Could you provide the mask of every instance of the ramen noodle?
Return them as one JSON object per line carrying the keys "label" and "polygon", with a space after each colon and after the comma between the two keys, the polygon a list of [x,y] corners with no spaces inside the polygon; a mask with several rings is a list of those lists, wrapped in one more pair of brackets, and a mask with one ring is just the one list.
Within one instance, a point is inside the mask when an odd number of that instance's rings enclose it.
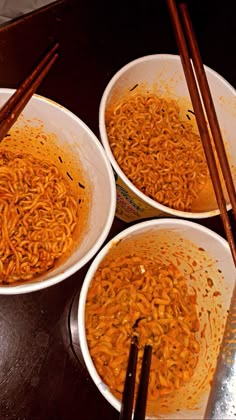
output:
{"label": "ramen noodle", "polygon": [[153,94],[146,94],[135,93],[110,106],[106,111],[106,128],[111,149],[116,160],[123,172],[136,187],[147,196],[162,204],[181,211],[191,211],[194,202],[198,197],[200,192],[210,179],[204,153],[199,135],[194,132],[192,124],[181,119],[179,106],[175,100],[160,98]]}
{"label": "ramen noodle", "polygon": [[56,166],[47,161],[41,161],[28,154],[0,150],[0,222],[1,226],[0,237],[0,283],[7,284],[20,280],[25,281],[54,267],[56,261],[71,249],[73,241],[72,235],[78,222],[78,203],[68,183],[60,173]]}
{"label": "ramen noodle", "polygon": [[152,257],[146,258],[126,254],[111,261],[105,259],[96,272],[88,291],[85,314],[85,320],[86,334],[89,350],[95,366],[104,383],[107,384],[115,396],[121,400],[124,384],[132,335],[139,335],[139,350],[136,380],[136,390],[141,367],[141,362],[145,344],[150,344],[153,348],[148,393],[148,400],[156,399],[171,393],[180,388],[191,379],[197,364],[200,348],[196,335],[200,325],[197,314],[196,293],[188,290],[186,279],[173,264],[164,264]]}

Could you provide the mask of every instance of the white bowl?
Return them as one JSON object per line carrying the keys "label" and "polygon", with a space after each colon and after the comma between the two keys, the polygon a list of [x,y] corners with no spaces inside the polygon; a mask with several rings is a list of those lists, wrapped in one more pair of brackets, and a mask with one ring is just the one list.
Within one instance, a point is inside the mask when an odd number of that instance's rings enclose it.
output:
{"label": "white bowl", "polygon": [[[25,108],[14,126],[23,129],[28,127],[33,130],[35,126],[40,125],[43,132],[56,143],[55,152],[58,165],[58,154],[64,154],[70,163],[70,167],[76,170],[79,161],[85,177],[91,189],[91,195],[88,222],[80,242],[75,248],[68,258],[63,261],[59,266],[33,280],[20,284],[0,285],[0,294],[17,294],[35,291],[54,285],[72,275],[82,267],[92,258],[102,245],[108,234],[114,219],[116,200],[116,192],[113,172],[109,161],[100,142],[87,125],[79,118],[67,109],[53,101],[38,95],[34,95]],[[43,145],[36,139],[32,142],[28,139],[23,139],[23,144],[19,139],[16,150],[35,153],[36,157],[47,158],[47,143]],[[0,89],[0,106],[15,92],[10,89]],[[6,137],[1,144],[0,148],[13,147],[13,151],[16,145],[11,145],[10,137]],[[61,170],[66,171],[65,163]]]}
{"label": "white bowl", "polygon": [[[87,294],[93,277],[104,257],[113,249],[116,256],[126,249],[135,251],[136,255],[159,256],[163,262],[172,261],[187,278],[188,286],[197,290],[197,308],[200,320],[200,329],[198,333],[198,339],[200,343],[200,353],[198,363],[190,382],[174,393],[163,399],[149,403],[147,407],[147,418],[152,419],[160,418],[173,419],[203,419],[210,388],[210,384],[216,364],[217,357],[224,329],[225,323],[236,278],[235,269],[228,243],[222,237],[210,230],[194,222],[169,218],[164,219],[160,218],[137,223],[120,233],[102,248],[92,263],[85,277],[80,295],[78,309],[78,331],[81,351],[90,376],[101,393],[112,406],[119,411],[121,407],[120,402],[111,392],[98,373],[90,354],[86,337],[85,320],[85,313]],[[151,245],[147,248],[147,234],[151,241]],[[135,245],[130,245],[130,239],[136,239]]]}
{"label": "white bowl", "polygon": [[[99,109],[99,123],[100,137],[117,177],[116,181],[117,193],[117,201],[116,216],[127,222],[153,217],[160,217],[167,216],[193,219],[208,218],[219,214],[218,206],[213,193],[209,198],[208,192],[204,198],[206,202],[205,206],[200,206],[198,211],[182,211],[173,209],[162,204],[148,197],[135,186],[127,177],[118,164],[111,150],[107,134],[105,123],[105,112],[108,105],[126,96],[132,89],[132,93],[137,91],[152,92],[160,96],[176,99],[179,105],[182,119],[188,121],[186,114],[192,115],[187,112],[192,109],[190,97],[180,58],[178,55],[162,54],[158,54],[141,57],[130,62],[120,69],[111,79],[107,85],[102,96]],[[235,146],[236,114],[235,102],[236,92],[234,88],[221,76],[213,70],[204,65],[215,106],[224,142],[229,159],[234,181],[236,185],[236,150]],[[231,208],[229,203],[227,209]]]}

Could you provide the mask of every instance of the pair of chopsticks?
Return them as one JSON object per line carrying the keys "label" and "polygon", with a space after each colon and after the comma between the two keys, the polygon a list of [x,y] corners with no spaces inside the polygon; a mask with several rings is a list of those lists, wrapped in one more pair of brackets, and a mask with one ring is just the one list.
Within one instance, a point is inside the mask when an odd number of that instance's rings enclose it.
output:
{"label": "pair of chopsticks", "polygon": [[0,143],[4,138],[34,93],[58,57],[57,51],[59,47],[59,43],[55,43],[46,53],[37,65],[21,84],[15,92],[8,100],[3,106],[0,111]]}
{"label": "pair of chopsticks", "polygon": [[[138,356],[138,337],[134,336],[131,342],[128,362],[122,400],[120,413],[119,420],[131,420],[132,416],[133,409],[134,403],[134,396],[136,373],[137,362]],[[133,420],[144,420],[145,418],[147,398],[148,386],[152,352],[152,346],[147,344],[144,348],[144,352],[142,362],[141,371],[138,390],[134,412],[133,416]]]}
{"label": "pair of chopsticks", "polygon": [[[234,237],[232,228],[227,210],[226,203],[212,146],[206,122],[202,103],[204,104],[205,110],[221,169],[231,205],[234,217],[236,220],[236,193],[222,137],[214,105],[206,75],[192,24],[186,3],[180,2],[178,10],[174,0],[167,0],[167,3],[171,18],[185,76],[193,107],[209,170],[221,217],[226,235],[235,265],[236,265],[236,250]],[[195,79],[194,70],[197,78],[197,82]]]}

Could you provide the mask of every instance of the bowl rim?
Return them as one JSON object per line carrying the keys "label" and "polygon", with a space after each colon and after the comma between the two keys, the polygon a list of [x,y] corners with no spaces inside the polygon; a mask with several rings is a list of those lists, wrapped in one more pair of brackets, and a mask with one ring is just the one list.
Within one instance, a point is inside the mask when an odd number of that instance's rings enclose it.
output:
{"label": "bowl rim", "polygon": [[143,229],[159,227],[168,228],[168,226],[175,226],[181,228],[189,227],[204,234],[213,238],[231,255],[229,244],[222,236],[210,229],[196,222],[179,218],[158,218],[139,222],[138,222],[133,225],[128,227],[116,235],[107,243],[103,247],[92,262],[86,274],[82,285],[78,302],[77,315],[77,324],[80,350],[87,369],[93,381],[103,396],[116,410],[120,411],[121,405],[120,401],[113,395],[98,373],[90,355],[86,337],[85,322],[85,308],[88,290],[94,274],[105,256],[114,244],[127,237],[132,233],[137,233]]}
{"label": "bowl rim", "polygon": [[[29,283],[26,282],[22,284],[13,283],[12,285],[0,286],[0,295],[10,295],[28,293],[45,289],[67,279],[84,266],[88,262],[90,261],[104,243],[110,230],[115,217],[116,203],[116,190],[114,174],[111,165],[102,145],[98,138],[84,121],[70,110],[56,102],[55,101],[41,95],[35,94],[31,98],[37,101],[46,103],[64,113],[78,124],[82,129],[88,133],[92,141],[100,153],[107,173],[110,189],[110,209],[103,229],[99,236],[93,245],[85,254],[81,259],[72,265],[62,273],[57,274],[57,275],[45,280],[36,280]],[[0,93],[14,94],[15,89],[7,88],[0,88]]]}
{"label": "bowl rim", "polygon": [[[150,206],[166,214],[177,217],[192,219],[202,219],[212,217],[220,214],[219,207],[213,210],[198,212],[188,212],[173,209],[154,200],[147,196],[134,185],[125,174],[116,161],[110,147],[105,125],[105,112],[107,100],[114,85],[118,80],[122,76],[130,69],[138,64],[150,61],[158,60],[159,61],[168,60],[181,63],[181,59],[179,55],[173,54],[152,54],[150,55],[146,55],[135,59],[129,62],[119,69],[111,78],[106,86],[101,98],[99,106],[99,127],[100,137],[110,161],[115,171],[124,183],[132,192]],[[207,73],[211,74],[221,82],[232,94],[236,96],[236,90],[224,77],[208,66],[204,64],[204,68]],[[232,207],[230,202],[226,207],[228,212]]]}

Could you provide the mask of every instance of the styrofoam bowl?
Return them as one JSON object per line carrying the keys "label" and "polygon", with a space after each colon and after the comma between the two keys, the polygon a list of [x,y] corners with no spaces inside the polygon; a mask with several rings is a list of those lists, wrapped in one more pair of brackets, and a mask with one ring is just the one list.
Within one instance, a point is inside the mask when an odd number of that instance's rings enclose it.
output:
{"label": "styrofoam bowl", "polygon": [[[81,351],[85,364],[92,379],[100,392],[111,405],[120,412],[121,402],[112,394],[105,382],[98,374],[90,353],[86,336],[85,315],[87,294],[94,275],[104,258],[112,251],[115,262],[115,256],[125,252],[133,252],[137,255],[145,258],[146,255],[159,257],[164,263],[170,261],[174,263],[185,276],[189,287],[197,290],[197,310],[199,314],[200,326],[198,337],[200,344],[200,353],[198,363],[190,382],[171,395],[148,404],[147,409],[147,419],[154,419],[160,418],[169,419],[203,419],[211,386],[211,382],[216,364],[219,348],[223,335],[225,323],[236,278],[235,267],[227,241],[214,232],[203,226],[194,222],[180,219],[166,218],[160,218],[137,223],[121,232],[102,248],[93,261],[85,277],[80,295],[78,307],[78,332]],[[135,243],[129,242],[135,239]]]}
{"label": "styrofoam bowl", "polygon": [[[115,73],[105,88],[100,102],[99,113],[99,123],[100,137],[116,175],[117,201],[116,216],[127,222],[154,217],[176,217],[194,219],[208,218],[220,214],[214,193],[205,197],[206,204],[200,206],[198,211],[179,211],[164,205],[148,197],[131,182],[119,166],[111,150],[105,124],[105,113],[108,105],[119,100],[131,92],[152,92],[160,96],[172,98],[178,101],[182,118],[189,122],[187,115],[193,120],[193,115],[188,110],[193,110],[188,89],[179,55],[163,54],[155,54],[138,58],[128,63]],[[234,182],[236,185],[236,152],[235,143],[236,121],[236,91],[222,76],[207,66],[204,66],[216,111],[231,169]],[[226,208],[231,209],[229,201]]]}
{"label": "styrofoam bowl", "polygon": [[[86,230],[82,235],[82,239],[67,258],[57,267],[33,280],[19,284],[0,285],[0,294],[17,294],[31,292],[51,286],[66,279],[80,269],[92,258],[102,245],[108,234],[114,219],[116,203],[116,192],[113,172],[109,161],[99,140],[87,125],[78,117],[66,108],[47,98],[35,94],[31,99],[16,122],[15,127],[34,127],[39,124],[48,136],[52,135],[56,140],[56,147],[55,152],[65,154],[70,162],[71,166],[81,164],[84,175],[91,188],[89,215]],[[32,152],[40,158],[47,158],[47,146],[43,145],[34,138],[32,143],[29,139],[19,140],[18,144],[11,145],[10,137],[6,137],[1,144],[0,149],[8,147],[26,152]],[[13,94],[15,90],[0,88],[0,106]],[[65,164],[62,170],[66,171]]]}

